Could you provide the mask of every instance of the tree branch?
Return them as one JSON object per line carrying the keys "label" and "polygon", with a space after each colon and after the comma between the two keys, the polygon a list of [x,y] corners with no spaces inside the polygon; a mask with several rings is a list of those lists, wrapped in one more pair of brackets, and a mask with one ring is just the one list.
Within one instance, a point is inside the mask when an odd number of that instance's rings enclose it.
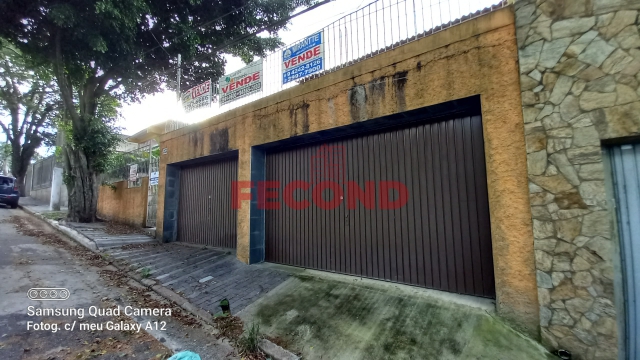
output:
{"label": "tree branch", "polygon": [[13,140],[13,136],[12,138],[11,133],[4,123],[0,122],[0,126],[5,133],[9,142],[12,142]]}
{"label": "tree branch", "polygon": [[62,64],[61,41],[61,36],[59,31],[57,31],[55,37],[55,53],[54,70],[62,98],[66,108],[73,122],[77,123],[80,122],[80,117],[76,109],[73,100],[73,92],[72,85],[68,83],[64,70],[64,65]]}

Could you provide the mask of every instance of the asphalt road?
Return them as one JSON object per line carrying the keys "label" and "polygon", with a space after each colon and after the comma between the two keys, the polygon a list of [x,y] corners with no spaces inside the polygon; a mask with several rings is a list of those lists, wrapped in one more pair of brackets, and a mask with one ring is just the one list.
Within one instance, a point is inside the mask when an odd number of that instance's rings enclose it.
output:
{"label": "asphalt road", "polygon": [[[185,325],[173,317],[162,316],[125,316],[123,306],[131,304],[133,310],[142,306],[131,301],[131,289],[108,282],[98,271],[105,270],[80,257],[72,250],[76,245],[68,241],[66,249],[51,242],[48,236],[61,237],[45,223],[19,210],[12,210],[0,205],[0,298],[0,359],[36,359],[40,360],[69,359],[165,359],[180,349],[198,352],[205,359],[234,358],[231,347],[222,345],[204,328]],[[27,293],[33,288],[64,288],[70,290],[68,299],[61,301],[30,300]],[[39,309],[72,309],[76,314],[70,315],[40,313]],[[105,314],[105,309],[114,309],[119,307],[121,313]],[[90,314],[90,309],[99,311],[95,317]],[[152,307],[158,307],[157,301]],[[80,317],[81,308],[84,316]]]}

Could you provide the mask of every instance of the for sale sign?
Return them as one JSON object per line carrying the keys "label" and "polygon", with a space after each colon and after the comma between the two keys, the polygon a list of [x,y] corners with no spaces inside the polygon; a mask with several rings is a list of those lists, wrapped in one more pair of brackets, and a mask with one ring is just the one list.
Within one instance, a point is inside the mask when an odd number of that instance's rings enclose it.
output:
{"label": "for sale sign", "polygon": [[220,105],[224,105],[239,99],[262,91],[263,65],[262,59],[250,64],[244,68],[220,78],[218,83],[220,96]]}
{"label": "for sale sign", "polygon": [[137,173],[138,167],[137,163],[132,165],[130,165],[129,174],[129,181],[133,182],[137,181],[138,175],[138,171]]}
{"label": "for sale sign", "polygon": [[283,51],[282,73],[283,84],[299,79],[303,78],[314,73],[324,70],[324,48],[322,31],[310,36],[288,48]]}
{"label": "for sale sign", "polygon": [[182,94],[181,98],[182,100],[182,105],[186,113],[202,108],[210,107],[213,100],[212,87],[211,80],[207,80],[207,81],[190,89]]}

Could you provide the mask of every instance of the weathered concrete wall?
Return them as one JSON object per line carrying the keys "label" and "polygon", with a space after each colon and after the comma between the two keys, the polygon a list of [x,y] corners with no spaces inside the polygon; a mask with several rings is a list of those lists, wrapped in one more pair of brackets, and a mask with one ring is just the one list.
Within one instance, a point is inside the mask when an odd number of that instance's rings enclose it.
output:
{"label": "weathered concrete wall", "polygon": [[98,199],[98,217],[104,220],[108,220],[140,227],[146,227],[146,220],[148,193],[148,177],[143,177],[141,187],[127,188],[128,182],[122,181],[115,183],[116,189],[114,192],[109,186],[101,186]]}
{"label": "weathered concrete wall", "polygon": [[613,212],[606,202],[605,181],[601,140],[640,134],[640,89],[640,37],[638,31],[638,1],[605,0],[542,1],[518,0],[515,5],[529,178],[542,332],[543,339],[548,346],[569,349],[581,359],[617,359],[618,341],[616,311],[614,304],[614,263],[619,256],[612,230]]}
{"label": "weathered concrete wall", "polygon": [[[379,117],[474,95],[481,96],[497,297],[498,312],[531,334],[537,334],[539,321],[533,250],[533,236],[528,194],[524,127],[521,106],[513,9],[506,8],[469,21],[332,73],[194,125],[164,135],[160,146],[168,151],[161,156],[157,230],[163,229],[164,185],[167,164],[231,150],[239,150],[239,180],[250,180],[251,146]],[[249,256],[249,202],[245,200],[238,212],[238,258],[246,262]]]}
{"label": "weathered concrete wall", "polygon": [[[29,196],[47,203],[48,204],[51,199],[51,187],[35,190],[30,190]],[[68,193],[66,185],[62,184],[60,190],[60,207],[68,207]]]}

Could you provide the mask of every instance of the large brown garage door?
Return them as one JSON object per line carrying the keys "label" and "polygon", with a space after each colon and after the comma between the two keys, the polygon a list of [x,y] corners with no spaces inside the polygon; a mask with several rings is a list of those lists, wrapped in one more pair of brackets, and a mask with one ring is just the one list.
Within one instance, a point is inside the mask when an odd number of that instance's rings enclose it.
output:
{"label": "large brown garage door", "polygon": [[180,178],[180,198],[178,216],[178,241],[227,248],[236,248],[236,210],[233,210],[231,198],[232,190],[232,182],[237,180],[237,158],[209,163],[181,169]]}
{"label": "large brown garage door", "polygon": [[[456,119],[303,147],[267,154],[266,179],[280,183],[279,200],[282,205],[279,210],[266,210],[266,261],[374,278],[483,297],[495,297],[495,291],[485,165],[481,118],[477,116]],[[338,205],[331,203],[333,190],[316,191],[323,180],[341,184],[343,200]],[[388,184],[405,184],[406,203],[402,200],[401,190],[387,190]],[[369,201],[366,207],[360,199],[349,205],[350,191]],[[287,184],[301,180],[290,187],[294,197],[285,198]],[[311,186],[305,190],[304,182]],[[371,196],[375,189],[375,202]]]}

